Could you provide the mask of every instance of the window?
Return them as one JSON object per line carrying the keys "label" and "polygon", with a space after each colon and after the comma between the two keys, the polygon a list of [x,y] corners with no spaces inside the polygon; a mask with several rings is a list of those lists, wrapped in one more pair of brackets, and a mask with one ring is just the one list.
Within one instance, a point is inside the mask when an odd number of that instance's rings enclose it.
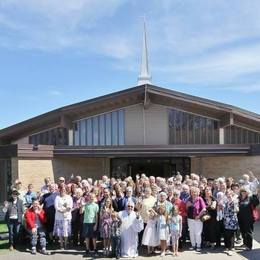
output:
{"label": "window", "polygon": [[106,146],[114,145],[112,146],[121,145],[125,145],[125,125],[124,110],[119,110],[108,113],[81,120],[74,123],[74,145],[89,146],[101,146],[108,145]]}
{"label": "window", "polygon": [[210,144],[219,143],[219,126],[218,121],[200,116],[176,110],[177,109],[169,109],[169,144]]}
{"label": "window", "polygon": [[[62,127],[58,127],[58,128],[48,130],[29,136],[29,144],[33,144],[36,145],[40,144],[45,145],[67,145],[68,143],[68,131],[67,129]],[[78,125],[74,125],[74,136],[75,140],[79,141],[79,136]]]}
{"label": "window", "polygon": [[253,144],[260,143],[259,136],[260,138],[260,132],[252,131],[253,130],[244,129],[244,128],[232,125],[233,126],[228,126],[224,128],[224,140],[225,144]]}

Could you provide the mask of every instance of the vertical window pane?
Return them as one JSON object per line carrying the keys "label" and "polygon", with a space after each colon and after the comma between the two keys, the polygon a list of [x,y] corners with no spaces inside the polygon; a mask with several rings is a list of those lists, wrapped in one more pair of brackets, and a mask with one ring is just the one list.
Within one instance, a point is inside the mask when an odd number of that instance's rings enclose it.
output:
{"label": "vertical window pane", "polygon": [[231,144],[236,144],[236,130],[235,126],[231,126]]}
{"label": "vertical window pane", "polygon": [[213,121],[214,127],[214,144],[219,144],[219,130],[218,121]]}
{"label": "vertical window pane", "polygon": [[247,130],[246,129],[242,129],[242,143],[247,143]]}
{"label": "vertical window pane", "polygon": [[188,126],[187,128],[188,122],[188,115],[187,113],[183,113],[182,120],[182,144],[188,144]]}
{"label": "vertical window pane", "polygon": [[208,144],[212,144],[213,142],[213,120],[209,119],[207,119],[207,142]]}
{"label": "vertical window pane", "polygon": [[105,145],[105,115],[100,115],[99,120],[99,143],[101,146]]}
{"label": "vertical window pane", "polygon": [[189,123],[188,121],[189,125],[189,144],[194,144],[194,138],[193,123],[193,115],[190,114],[189,117]]}
{"label": "vertical window pane", "polygon": [[99,137],[98,122],[98,117],[94,117],[93,120],[93,144],[94,146],[98,146],[99,142]]}
{"label": "vertical window pane", "polygon": [[111,122],[111,113],[107,114],[105,116],[105,122],[106,126],[105,128],[106,134],[105,132],[106,136],[106,145],[111,145],[112,143],[111,136],[112,132],[111,129],[112,131]]}
{"label": "vertical window pane", "polygon": [[207,133],[206,128],[206,118],[201,118],[201,144],[205,144],[207,143],[207,139],[206,137]]}
{"label": "vertical window pane", "polygon": [[87,144],[88,146],[92,146],[93,144],[92,137],[93,139],[92,128],[92,118],[88,118],[90,119],[87,119]]}
{"label": "vertical window pane", "polygon": [[199,116],[195,116],[194,119],[194,130],[195,140],[195,144],[200,144],[200,118]]}
{"label": "vertical window pane", "polygon": [[116,111],[114,112],[112,112],[112,145],[118,145],[118,115]]}
{"label": "vertical window pane", "polygon": [[125,135],[124,137],[125,129],[125,124],[124,111],[122,110],[120,110],[117,112],[119,113],[118,116],[119,123],[118,121],[119,127],[119,145],[124,145],[125,143]]}
{"label": "vertical window pane", "polygon": [[[75,122],[74,125],[74,145],[78,146],[79,144],[79,122]],[[52,136],[52,132],[51,135],[49,136]]]}
{"label": "vertical window pane", "polygon": [[181,144],[181,113],[183,113],[179,111],[175,111],[176,118],[175,122],[176,128],[176,142],[174,143],[178,144]]}
{"label": "vertical window pane", "polygon": [[79,121],[80,129],[80,144],[81,146],[85,146],[86,144],[86,127],[85,120],[81,120],[83,121]]}
{"label": "vertical window pane", "polygon": [[248,143],[251,144],[253,140],[251,139],[253,139],[252,136],[252,132],[250,131],[248,131]]}

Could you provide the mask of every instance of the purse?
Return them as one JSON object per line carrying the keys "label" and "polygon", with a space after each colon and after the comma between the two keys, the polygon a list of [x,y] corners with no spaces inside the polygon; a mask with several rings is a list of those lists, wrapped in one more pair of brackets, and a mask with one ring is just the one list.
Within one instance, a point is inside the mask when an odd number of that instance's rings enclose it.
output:
{"label": "purse", "polygon": [[206,211],[205,214],[203,214],[200,218],[201,221],[204,222],[209,220],[210,219],[211,219],[210,213],[209,215]]}

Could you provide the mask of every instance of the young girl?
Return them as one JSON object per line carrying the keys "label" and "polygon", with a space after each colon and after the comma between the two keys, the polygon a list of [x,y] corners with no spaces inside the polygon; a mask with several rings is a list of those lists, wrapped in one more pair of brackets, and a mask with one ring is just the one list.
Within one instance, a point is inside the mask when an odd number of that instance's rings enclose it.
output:
{"label": "young girl", "polygon": [[112,201],[110,197],[106,198],[103,206],[100,212],[100,234],[103,239],[104,247],[104,255],[108,255],[111,241],[110,240],[110,226],[112,221],[111,214],[112,214],[114,210],[112,206]]}
{"label": "young girl", "polygon": [[170,231],[172,239],[172,243],[173,255],[178,256],[179,242],[179,238],[181,237],[182,231],[182,218],[180,214],[179,216],[179,210],[178,206],[174,205],[172,209],[172,215],[173,216],[169,217],[168,221],[170,229]]}
{"label": "young girl", "polygon": [[142,240],[142,244],[148,246],[148,250],[147,254],[149,255],[151,252],[151,248],[153,251],[153,247],[155,247],[159,245],[160,243],[158,233],[156,227],[156,221],[157,213],[152,209],[150,209],[149,212],[149,218],[145,229],[143,235]]}
{"label": "young girl", "polygon": [[168,220],[168,214],[167,214],[165,206],[159,206],[158,209],[158,216],[159,214],[157,221],[157,231],[159,234],[160,243],[161,247],[161,256],[165,256],[165,252],[167,248],[167,242],[169,238],[169,231],[167,222]]}

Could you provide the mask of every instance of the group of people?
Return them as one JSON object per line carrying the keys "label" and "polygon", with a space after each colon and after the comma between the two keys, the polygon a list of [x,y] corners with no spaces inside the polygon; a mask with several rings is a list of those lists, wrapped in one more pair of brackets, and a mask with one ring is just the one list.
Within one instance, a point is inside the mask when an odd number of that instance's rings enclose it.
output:
{"label": "group of people", "polygon": [[134,179],[130,176],[124,179],[110,178],[104,175],[101,179],[95,181],[91,178],[83,179],[79,176],[73,176],[68,180],[61,176],[56,184],[49,178],[44,179],[44,184],[39,192],[34,192],[32,184],[29,184],[27,190],[23,190],[22,181],[16,180],[12,188],[12,195],[10,200],[4,203],[5,218],[8,226],[10,251],[17,245],[20,228],[22,224],[30,238],[32,254],[36,254],[38,240],[41,247],[41,254],[51,254],[46,249],[46,244],[57,240],[61,250],[65,250],[70,246],[76,247],[86,245],[86,256],[91,252],[94,256],[98,254],[97,241],[102,241],[104,257],[136,257],[141,246],[147,247],[147,255],[153,255],[160,250],[161,257],[170,252],[175,256],[179,256],[179,248],[190,246],[190,250],[201,251],[202,246],[212,248],[219,247],[223,244],[227,254],[231,257],[235,242],[244,241],[240,248],[246,250],[252,250],[253,232],[254,223],[259,217],[257,207],[259,203],[260,187],[258,180],[250,170],[237,182],[232,178],[221,177],[216,179],[203,177],[194,173],[184,176],[178,174],[167,179],[161,177],[147,176],[143,173],[138,175]]}

